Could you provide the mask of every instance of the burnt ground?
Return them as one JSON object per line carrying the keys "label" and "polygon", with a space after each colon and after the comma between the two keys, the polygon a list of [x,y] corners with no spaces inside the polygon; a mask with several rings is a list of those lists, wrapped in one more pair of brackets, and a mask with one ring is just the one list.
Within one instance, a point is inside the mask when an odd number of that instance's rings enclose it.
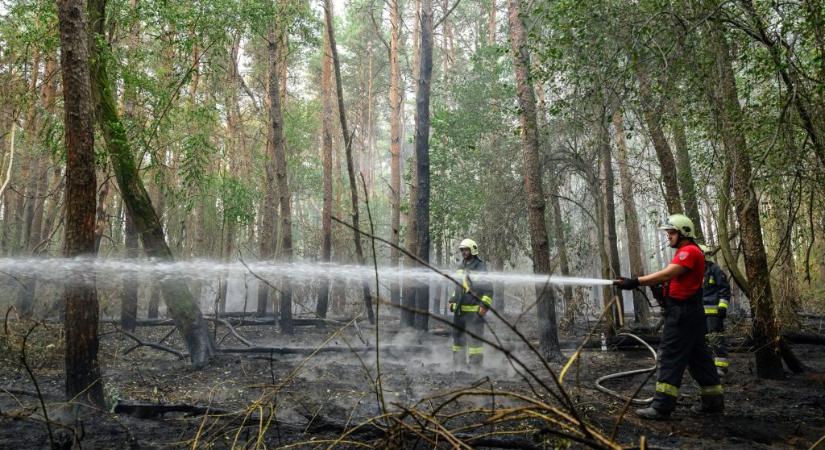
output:
{"label": "burnt ground", "polygon": [[[326,448],[349,427],[381,414],[372,381],[375,371],[374,352],[329,352],[312,355],[220,354],[208,368],[197,371],[174,355],[145,347],[123,354],[135,342],[114,330],[112,325],[103,325],[100,354],[108,402],[206,406],[211,411],[169,412],[159,415],[143,409],[124,414],[69,407],[62,397],[62,351],[61,326],[53,324],[37,327],[27,342],[28,361],[43,393],[57,442],[79,441],[82,448],[257,447]],[[726,380],[726,414],[722,416],[696,416],[688,408],[698,397],[698,390],[686,374],[679,408],[670,422],[642,422],[629,411],[617,430],[616,441],[626,447],[638,446],[642,435],[653,448],[810,448],[825,432],[825,347],[795,345],[795,352],[813,370],[778,381],[756,379],[752,354],[732,353],[731,371]],[[553,403],[539,387],[535,392],[505,361],[501,355],[489,350],[483,373],[452,372],[449,338],[432,333],[423,337],[413,333],[385,333],[380,340],[391,347],[380,358],[385,399],[389,412],[411,407],[424,398],[480,383],[478,389],[517,392]],[[19,346],[26,327],[23,323],[9,322],[10,337],[0,333],[0,448],[49,448],[49,438],[33,383],[19,361]],[[650,366],[652,360],[647,350],[600,351],[586,350],[563,382],[580,415],[609,436],[624,403],[594,389],[594,379],[609,373]],[[328,339],[327,348],[363,347],[374,341],[374,329],[363,325],[359,327],[299,327],[293,336],[281,335],[275,326],[237,326],[238,332],[258,345],[313,349]],[[500,434],[502,443],[516,447],[551,448],[581,447],[577,443],[545,433],[522,432],[511,435]],[[377,433],[354,433],[335,447],[432,447],[430,443],[408,438],[391,440]],[[441,413],[492,407],[501,408],[518,404],[502,394],[483,397],[463,397],[447,406]],[[499,337],[547,383],[551,383],[548,373],[512,334],[501,332]],[[629,393],[644,380],[645,374],[606,382],[610,388]],[[157,343],[172,327],[139,327],[136,336]],[[496,431],[536,428],[536,419],[497,424]],[[448,423],[455,428],[484,420],[482,411]],[[184,349],[175,332],[164,342],[173,348]],[[222,347],[245,347],[231,335],[222,342]],[[651,396],[652,379],[639,396]],[[397,322],[384,321],[386,329],[397,328]],[[490,432],[490,424],[469,433]],[[218,328],[218,341],[225,336],[225,328]],[[571,338],[565,341],[569,347],[576,343]],[[430,401],[418,406],[426,410]],[[562,365],[551,364],[556,372]],[[415,351],[401,350],[412,345]]]}

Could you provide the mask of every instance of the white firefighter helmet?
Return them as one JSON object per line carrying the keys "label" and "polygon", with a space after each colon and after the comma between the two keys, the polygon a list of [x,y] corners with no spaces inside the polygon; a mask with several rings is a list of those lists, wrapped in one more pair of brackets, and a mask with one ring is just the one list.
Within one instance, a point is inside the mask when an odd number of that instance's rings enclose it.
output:
{"label": "white firefighter helmet", "polygon": [[474,240],[470,239],[465,239],[461,241],[459,245],[459,249],[467,248],[470,249],[472,255],[478,255],[478,245]]}

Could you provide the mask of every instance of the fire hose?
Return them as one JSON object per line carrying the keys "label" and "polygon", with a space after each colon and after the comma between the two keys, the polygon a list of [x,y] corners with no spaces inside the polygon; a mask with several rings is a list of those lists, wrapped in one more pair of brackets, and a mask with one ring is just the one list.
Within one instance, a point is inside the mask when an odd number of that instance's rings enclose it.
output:
{"label": "fire hose", "polygon": [[599,378],[595,381],[595,385],[598,390],[607,394],[626,401],[630,400],[631,403],[639,405],[646,405],[653,401],[653,396],[645,399],[630,398],[620,393],[604,387],[601,383],[608,380],[632,376],[640,374],[653,372],[657,369],[658,361],[657,351],[641,338],[631,333],[623,332],[615,336],[626,336],[639,342],[651,352],[654,362],[651,367],[620,372],[606,375]]}

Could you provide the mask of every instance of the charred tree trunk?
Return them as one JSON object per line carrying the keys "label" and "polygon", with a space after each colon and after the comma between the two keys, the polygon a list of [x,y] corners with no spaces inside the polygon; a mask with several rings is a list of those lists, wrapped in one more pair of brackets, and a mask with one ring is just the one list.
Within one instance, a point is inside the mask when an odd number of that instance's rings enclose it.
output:
{"label": "charred tree trunk", "polygon": [[[330,263],[331,259],[332,238],[331,219],[333,200],[333,168],[332,164],[333,146],[333,94],[331,85],[332,71],[332,64],[329,46],[329,38],[325,34],[324,45],[324,52],[322,66],[322,99],[323,107],[322,130],[322,150],[323,184],[322,238],[321,263]],[[328,278],[322,277],[316,309],[317,315],[322,318],[326,317],[328,308],[330,291],[330,283]]]}
{"label": "charred tree trunk", "polygon": [[[416,91],[415,140],[416,180],[417,192],[415,218],[417,231],[417,257],[425,263],[429,263],[430,241],[430,169],[429,165],[430,89],[433,64],[433,9],[431,0],[422,0],[420,16],[420,30],[418,86]],[[416,295],[416,307],[419,311],[415,320],[415,327],[420,330],[427,331],[429,320],[429,286],[423,285],[418,287]]]}
{"label": "charred tree trunk", "polygon": [[[65,246],[64,253],[65,257],[94,256],[94,237],[96,181],[94,143],[94,111],[92,103],[89,68],[89,45],[86,16],[86,2],[79,0],[59,0],[58,5],[65,118],[66,165],[67,169]],[[87,283],[66,283],[64,292],[65,312],[65,352],[66,394],[68,399],[84,401],[97,406],[104,406],[103,385],[98,359],[98,302],[94,281]]]}
{"label": "charred tree trunk", "polygon": [[746,138],[741,129],[742,114],[727,40],[720,24],[711,22],[708,27],[708,45],[713,63],[711,70],[713,80],[711,93],[712,105],[726,151],[727,163],[732,166],[733,190],[736,214],[740,227],[741,241],[745,262],[745,267],[750,288],[749,296],[753,321],[752,330],[756,353],[757,375],[762,378],[776,379],[784,377],[779,346],[780,342],[773,302],[767,259],[763,243],[758,201],[752,181],[752,171]]}
{"label": "charred tree trunk", "polygon": [[[89,0],[90,20],[94,34],[88,44],[94,53],[91,62],[91,79],[94,86],[93,93],[96,106],[96,117],[106,142],[106,146],[122,197],[140,235],[145,252],[148,256],[171,261],[173,257],[165,238],[163,228],[140,177],[134,155],[131,150],[125,128],[119,117],[106,65],[107,41],[104,36],[105,0]],[[185,340],[193,366],[199,368],[207,365],[214,351],[214,347],[209,335],[207,325],[197,304],[183,280],[163,279],[160,283],[169,312]]]}
{"label": "charred tree trunk", "polygon": [[[626,228],[628,239],[628,247],[631,277],[637,277],[644,274],[644,264],[642,256],[642,241],[638,215],[633,190],[633,182],[627,162],[627,148],[625,138],[625,132],[621,110],[617,109],[613,115],[613,122],[615,133],[620,182],[623,202]],[[644,327],[648,327],[650,315],[649,306],[640,291],[634,289],[633,294],[634,318],[636,323]]]}
{"label": "charred tree trunk", "polygon": [[[352,154],[352,138],[348,130],[344,102],[340,63],[338,57],[333,25],[333,17],[331,0],[325,0],[324,5],[326,26],[335,77],[339,117],[344,141],[351,196],[354,240],[358,264],[364,265],[365,261],[360,234],[358,230],[360,226],[358,196],[357,186]],[[375,323],[375,319],[369,285],[366,279],[361,284],[366,310],[370,324]]]}
{"label": "charred tree trunk", "polygon": [[[509,0],[508,20],[510,27],[510,39],[513,53],[520,117],[522,146],[523,150],[523,166],[528,208],[528,216],[534,273],[550,275],[549,245],[545,220],[545,200],[542,184],[542,171],[539,147],[535,98],[529,73],[530,59],[527,47],[525,27],[521,15],[520,0]],[[535,287],[538,304],[538,313],[540,344],[542,354],[549,359],[557,359],[561,357],[555,313],[555,292],[548,282]]]}
{"label": "charred tree trunk", "polygon": [[[279,203],[281,223],[280,227],[280,259],[286,262],[291,261],[293,252],[292,245],[291,202],[287,176],[286,149],[284,137],[284,127],[281,107],[280,82],[279,76],[283,74],[281,54],[287,50],[278,46],[285,41],[280,36],[283,32],[278,25],[274,25],[270,28],[268,40],[269,67],[268,74],[269,79],[268,94],[270,105],[269,118],[270,134],[274,156],[275,175],[279,196]],[[292,292],[289,280],[285,280],[281,286],[280,299],[280,328],[289,335],[293,332],[292,319]]]}

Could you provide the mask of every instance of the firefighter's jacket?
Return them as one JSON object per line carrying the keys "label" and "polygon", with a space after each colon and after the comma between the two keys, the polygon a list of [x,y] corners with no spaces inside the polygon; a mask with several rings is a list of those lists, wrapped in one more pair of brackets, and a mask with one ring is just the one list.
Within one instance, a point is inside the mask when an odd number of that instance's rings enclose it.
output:
{"label": "firefighter's jacket", "polygon": [[716,264],[710,261],[706,261],[706,266],[703,287],[703,303],[706,315],[718,315],[721,308],[727,310],[730,297],[730,287],[727,278],[721,268]]}
{"label": "firefighter's jacket", "polygon": [[461,266],[457,271],[454,277],[461,285],[455,287],[454,293],[450,299],[451,307],[451,311],[459,313],[478,313],[482,305],[487,308],[491,308],[493,291],[492,283],[479,278],[478,274],[482,272],[487,272],[486,264],[481,259],[475,256],[468,260],[463,260]]}

